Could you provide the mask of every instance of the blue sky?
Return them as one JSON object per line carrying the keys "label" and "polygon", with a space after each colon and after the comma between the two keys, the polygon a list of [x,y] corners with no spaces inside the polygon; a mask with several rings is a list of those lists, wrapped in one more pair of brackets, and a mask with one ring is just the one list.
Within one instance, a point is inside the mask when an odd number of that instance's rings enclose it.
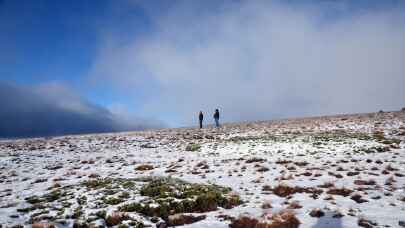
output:
{"label": "blue sky", "polygon": [[[68,1],[34,0],[0,0],[0,82],[24,87],[28,90],[41,86],[59,84],[77,95],[79,100],[130,116],[142,117],[163,121],[169,126],[185,126],[193,124],[195,114],[201,109],[210,114],[217,106],[229,113],[234,109],[235,113],[224,115],[227,121],[234,121],[277,118],[292,116],[327,114],[338,112],[372,111],[380,107],[390,109],[401,106],[400,102],[383,104],[385,100],[356,109],[353,104],[336,109],[310,106],[321,101],[315,99],[316,95],[302,98],[299,93],[291,97],[284,95],[292,89],[307,89],[314,85],[321,87],[332,82],[334,78],[323,81],[311,75],[324,73],[327,69],[302,68],[299,58],[290,61],[273,63],[285,58],[283,53],[293,53],[312,45],[314,60],[307,65],[315,64],[318,59],[344,59],[349,55],[350,45],[357,42],[376,46],[382,49],[363,47],[356,52],[360,54],[387,55],[396,60],[404,56],[394,49],[402,50],[404,41],[400,41],[403,35],[405,3],[400,0],[314,1],[281,0],[273,1],[138,1],[134,0],[110,1],[105,0],[89,1],[74,0]],[[252,77],[263,73],[257,62],[268,60],[272,70],[264,70],[270,75],[266,82],[277,84],[284,80],[271,75],[276,74],[282,75],[294,88],[287,87],[276,94],[263,94],[268,100],[251,96],[264,82],[263,76]],[[402,82],[397,75],[404,73],[399,65],[393,65],[392,85]],[[274,46],[283,35],[289,40],[294,33],[302,38]],[[355,62],[356,74],[367,73],[365,63]],[[279,107],[276,111],[257,107],[267,103]],[[325,62],[331,69],[351,66]],[[403,94],[395,91],[385,96],[387,100],[396,95],[402,99]],[[249,91],[246,96],[231,92],[238,89]],[[294,75],[300,73],[293,70],[301,67],[303,76],[299,80]],[[279,52],[274,51],[283,46],[296,48]],[[383,48],[383,42],[393,43],[392,47]],[[370,87],[359,91],[365,94],[374,89]],[[234,98],[241,102],[238,107],[234,106]],[[342,39],[333,39],[334,34],[342,35]],[[312,82],[302,87],[299,81]],[[375,85],[382,75],[375,75]],[[338,100],[335,105],[341,105],[345,100]],[[287,108],[292,106],[301,107],[297,110]],[[270,48],[268,52],[262,53],[263,48]],[[244,53],[252,57],[245,60]],[[259,37],[267,37],[268,43]],[[248,83],[240,83],[243,77]],[[234,69],[244,74],[239,76]],[[219,94],[214,90],[225,90]],[[223,53],[227,53],[223,58],[219,58]],[[382,72],[379,67],[374,72]],[[350,70],[341,73],[348,75]],[[382,64],[380,59],[373,60]],[[372,34],[378,34],[374,40]],[[230,60],[221,63],[224,58]],[[273,91],[283,87],[277,86]]]}
{"label": "blue sky", "polygon": [[37,84],[52,81],[60,81],[68,84],[93,101],[104,105],[118,98],[111,92],[104,88],[98,92],[96,87],[89,91],[86,87],[86,77],[96,55],[98,46],[103,38],[103,31],[118,34],[122,37],[122,41],[125,42],[125,36],[129,36],[147,29],[147,19],[143,14],[142,10],[135,8],[124,10],[125,6],[119,9],[108,1],[44,1],[2,1],[0,5],[0,24],[3,35],[0,39],[1,51],[1,69],[2,80],[15,82],[21,84]]}

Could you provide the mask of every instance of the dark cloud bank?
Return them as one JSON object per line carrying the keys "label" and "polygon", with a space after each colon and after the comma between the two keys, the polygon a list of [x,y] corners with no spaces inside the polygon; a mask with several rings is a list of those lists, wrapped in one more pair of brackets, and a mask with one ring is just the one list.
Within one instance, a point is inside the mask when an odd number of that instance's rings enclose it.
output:
{"label": "dark cloud bank", "polygon": [[122,116],[113,113],[107,109],[90,103],[84,100],[66,87],[59,84],[51,84],[33,87],[29,87],[0,83],[0,138],[30,137],[43,136],[49,136],[84,133],[107,132],[134,130],[141,130],[147,128],[154,128],[163,126],[159,122],[135,117]]}

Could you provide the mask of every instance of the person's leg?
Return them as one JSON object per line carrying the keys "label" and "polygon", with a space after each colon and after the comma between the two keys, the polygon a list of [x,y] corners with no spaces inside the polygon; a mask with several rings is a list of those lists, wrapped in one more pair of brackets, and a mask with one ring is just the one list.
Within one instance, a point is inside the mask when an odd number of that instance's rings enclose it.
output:
{"label": "person's leg", "polygon": [[219,127],[219,119],[215,119],[216,128],[217,127]]}
{"label": "person's leg", "polygon": [[199,121],[200,129],[202,128],[202,120]]}

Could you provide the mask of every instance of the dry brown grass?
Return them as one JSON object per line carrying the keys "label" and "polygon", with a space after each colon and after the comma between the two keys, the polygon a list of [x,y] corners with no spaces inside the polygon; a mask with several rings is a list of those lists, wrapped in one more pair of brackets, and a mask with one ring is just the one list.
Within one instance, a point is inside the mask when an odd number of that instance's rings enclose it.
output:
{"label": "dry brown grass", "polygon": [[32,228],[46,228],[45,224],[37,223],[36,223],[32,225]]}
{"label": "dry brown grass", "polygon": [[385,181],[385,185],[387,185],[392,186],[396,181],[392,175],[391,177],[390,177]]}
{"label": "dry brown grass", "polygon": [[55,228],[55,225],[51,224],[43,223],[34,223],[32,226],[32,228]]}
{"label": "dry brown grass", "polygon": [[260,166],[257,170],[257,172],[266,172],[270,170],[269,168],[264,166]]}
{"label": "dry brown grass", "polygon": [[279,185],[277,186],[273,189],[273,193],[277,195],[277,196],[284,197],[288,196],[297,192],[297,189],[295,187],[291,187],[286,185]]}
{"label": "dry brown grass", "polygon": [[140,171],[145,171],[154,169],[155,168],[151,165],[145,164],[144,164],[137,166],[135,169],[135,170]]}
{"label": "dry brown grass", "polygon": [[350,198],[357,203],[361,203],[368,202],[368,200],[362,198],[362,195],[358,194],[355,194]]}
{"label": "dry brown grass", "polygon": [[290,209],[298,209],[302,208],[302,204],[301,206],[298,201],[294,201],[292,202],[291,202],[287,208]]}
{"label": "dry brown grass", "polygon": [[306,177],[311,176],[312,176],[312,173],[308,171],[307,171],[305,172],[304,172],[300,174],[297,175],[302,176],[300,175],[304,176],[308,176]]}
{"label": "dry brown grass", "polygon": [[332,188],[328,190],[327,193],[333,195],[340,195],[346,197],[350,195],[350,194],[354,191],[349,189],[343,188]]}
{"label": "dry brown grass", "polygon": [[90,173],[88,177],[91,178],[96,178],[100,177],[100,175],[95,173],[92,173],[91,175]]}
{"label": "dry brown grass", "polygon": [[259,219],[252,217],[249,215],[243,215],[233,221],[230,225],[231,228],[295,228],[299,227],[300,223],[300,221],[296,218],[295,214],[289,211],[282,211],[282,212],[272,215],[268,218],[264,219],[261,218]]}
{"label": "dry brown grass", "polygon": [[318,187],[323,188],[329,188],[334,187],[334,183],[330,182],[325,182],[324,184],[320,185],[318,185]]}
{"label": "dry brown grass", "polygon": [[353,176],[358,175],[361,173],[357,171],[349,171],[349,173],[348,171],[346,175],[349,176]]}
{"label": "dry brown grass", "polygon": [[105,221],[108,226],[115,226],[119,224],[123,221],[127,219],[128,219],[128,215],[126,213],[118,212],[114,212],[110,215],[108,215]]}
{"label": "dry brown grass", "polygon": [[314,208],[314,210],[313,208],[309,214],[311,217],[318,217],[318,218],[323,216],[326,214],[319,208]]}
{"label": "dry brown grass", "polygon": [[283,174],[282,176],[275,178],[276,181],[289,180],[294,179],[293,175],[289,174]]}
{"label": "dry brown grass", "polygon": [[354,183],[354,184],[359,185],[374,185],[377,183],[373,180],[363,180],[357,179],[359,180],[355,180]]}
{"label": "dry brown grass", "polygon": [[191,224],[204,219],[206,218],[206,215],[202,215],[198,216],[183,214],[173,214],[175,215],[170,215],[168,218],[167,225],[171,227],[172,226],[179,226],[187,224]]}
{"label": "dry brown grass", "polygon": [[328,172],[328,175],[333,176],[336,178],[341,179],[339,178],[343,178],[344,177],[340,174],[331,172]]}
{"label": "dry brown grass", "polygon": [[230,228],[256,228],[256,226],[258,223],[258,219],[256,218],[254,218],[248,215],[241,215],[230,224]]}
{"label": "dry brown grass", "polygon": [[55,182],[52,186],[52,188],[58,188],[62,186],[57,182]]}
{"label": "dry brown grass", "polygon": [[256,163],[254,162],[262,163],[267,161],[266,159],[255,157],[251,158],[250,158],[246,160],[246,163]]}
{"label": "dry brown grass", "polygon": [[264,185],[262,188],[262,191],[272,191],[272,187],[268,185]]}
{"label": "dry brown grass", "polygon": [[[283,211],[279,213],[274,215],[271,217],[272,221],[272,223],[267,226],[263,226],[263,227],[264,228],[295,228],[299,227],[300,223],[300,221],[296,218],[295,214],[289,211]],[[258,226],[255,228],[262,228],[262,227]]]}
{"label": "dry brown grass", "polygon": [[289,160],[288,160],[279,160],[274,163],[279,164],[288,164],[293,162]]}
{"label": "dry brown grass", "polygon": [[287,185],[280,184],[273,189],[272,190],[275,195],[282,197],[286,197],[296,193],[308,193],[317,195],[322,193],[323,191],[323,190],[315,188],[309,187],[308,188],[295,186],[296,187],[291,187]]}
{"label": "dry brown grass", "polygon": [[272,206],[270,202],[271,201],[267,201],[263,203],[261,207],[263,209],[268,209],[272,208]]}
{"label": "dry brown grass", "polygon": [[303,162],[294,162],[295,165],[302,167],[303,166],[307,166],[309,163],[305,161],[301,161]]}

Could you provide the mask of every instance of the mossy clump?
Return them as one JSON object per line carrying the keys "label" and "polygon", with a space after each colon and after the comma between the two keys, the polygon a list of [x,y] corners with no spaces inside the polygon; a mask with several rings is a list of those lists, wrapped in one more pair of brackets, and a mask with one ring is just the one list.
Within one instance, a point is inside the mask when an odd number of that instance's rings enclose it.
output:
{"label": "mossy clump", "polygon": [[66,195],[59,190],[55,190],[41,196],[32,196],[25,198],[26,201],[31,204],[37,204],[49,202],[53,202],[57,200]]}
{"label": "mossy clump", "polygon": [[295,137],[291,136],[291,138],[290,138],[285,135],[273,135],[268,133],[268,134],[256,136],[235,136],[230,138],[225,141],[236,143],[253,142],[257,142],[255,141],[262,142],[283,142],[292,141],[290,140]]}
{"label": "mossy clump", "polygon": [[201,145],[197,144],[190,144],[186,146],[185,150],[188,151],[197,151],[201,149]]}
{"label": "mossy clump", "polygon": [[106,210],[99,210],[101,211],[97,211],[95,214],[98,218],[105,219],[107,214]]}
{"label": "mossy clump", "polygon": [[401,142],[401,140],[396,138],[389,138],[385,137],[385,133],[381,131],[377,131],[373,133],[373,138],[377,141],[383,144],[389,145],[392,144],[400,144]]}
{"label": "mossy clump", "polygon": [[78,204],[81,205],[85,204],[87,201],[87,197],[85,196],[81,196],[76,199]]}
{"label": "mossy clump", "polygon": [[154,178],[147,184],[142,187],[140,192],[142,196],[148,196],[154,198],[161,198],[172,197],[180,199],[192,198],[196,198],[201,195],[209,193],[225,194],[230,192],[232,190],[229,188],[220,186],[213,184],[209,185],[203,184],[194,184],[183,181],[178,179],[172,178]]}
{"label": "mossy clump", "polygon": [[73,214],[71,216],[72,219],[78,219],[84,214],[82,206],[80,206],[76,207],[73,211]]}
{"label": "mossy clump", "polygon": [[133,202],[135,203],[125,204],[119,207],[119,211],[126,212],[136,212],[141,213],[143,211],[144,205],[140,204],[142,203],[137,203]]}
{"label": "mossy clump", "polygon": [[118,228],[129,228],[129,226],[125,224],[122,224],[118,225]]}
{"label": "mossy clump", "polygon": [[47,214],[49,213],[49,210],[43,210],[39,211],[35,213],[31,214],[31,217],[36,217],[40,215]]}
{"label": "mossy clump", "polygon": [[123,192],[119,194],[118,197],[122,199],[126,199],[130,198],[130,193],[126,192]]}
{"label": "mossy clump", "polygon": [[45,201],[40,197],[38,196],[31,196],[24,199],[26,200],[26,201],[31,204],[35,204],[40,203]]}
{"label": "mossy clump", "polygon": [[145,226],[142,222],[136,221],[131,221],[127,223],[129,224],[127,225],[129,225],[134,228],[144,228]]}
{"label": "mossy clump", "polygon": [[378,141],[382,141],[386,140],[386,138],[384,132],[380,131],[375,131],[373,134],[373,138]]}
{"label": "mossy clump", "polygon": [[120,198],[112,197],[106,197],[102,198],[102,199],[105,204],[112,205],[116,205],[121,203],[124,202],[124,199]]}
{"label": "mossy clump", "polygon": [[147,196],[151,198],[149,201],[140,203],[133,203],[124,205],[118,208],[120,211],[127,212],[137,212],[149,216],[155,216],[160,217],[166,220],[168,216],[178,213],[185,213],[206,212],[215,210],[219,207],[229,209],[242,203],[238,195],[230,194],[231,189],[216,185],[194,184],[171,178],[155,178],[141,188],[140,192],[142,196]]}
{"label": "mossy clump", "polygon": [[82,221],[75,221],[73,224],[73,228],[88,228],[89,226],[90,225],[86,222]]}
{"label": "mossy clump", "polygon": [[113,182],[112,179],[106,178],[99,178],[95,179],[89,180],[83,182],[83,185],[87,187],[89,189],[96,189],[105,188],[111,186]]}
{"label": "mossy clump", "polygon": [[195,210],[201,212],[212,211],[216,210],[218,206],[226,205],[225,204],[226,198],[219,192],[209,192],[207,193],[198,195],[196,199]]}
{"label": "mossy clump", "polygon": [[128,181],[123,181],[121,185],[122,185],[123,188],[127,189],[131,189],[135,187],[135,183],[133,181],[127,180]]}
{"label": "mossy clump", "polygon": [[17,212],[26,213],[30,212],[31,211],[36,210],[36,208],[34,207],[28,207],[24,208],[19,208],[18,207]]}
{"label": "mossy clump", "polygon": [[52,191],[44,196],[45,200],[48,202],[52,202],[57,200],[66,195],[64,194],[59,190],[55,190],[53,191]]}

